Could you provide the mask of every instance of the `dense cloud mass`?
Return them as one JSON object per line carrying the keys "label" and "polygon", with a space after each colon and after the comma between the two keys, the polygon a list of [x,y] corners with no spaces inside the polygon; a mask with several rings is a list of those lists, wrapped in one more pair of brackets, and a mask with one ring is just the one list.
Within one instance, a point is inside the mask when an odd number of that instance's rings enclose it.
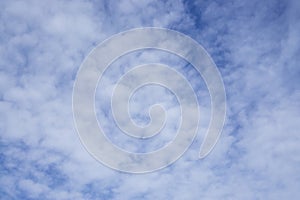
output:
{"label": "dense cloud mass", "polygon": [[[258,1],[234,0],[224,1],[219,0],[199,1],[152,1],[148,0],[88,1],[84,0],[64,1],[13,1],[5,0],[0,2],[0,183],[0,199],[146,199],[250,199],[300,199],[300,173],[300,87],[300,1],[294,0],[281,1],[277,0]],[[112,35],[132,28],[147,27],[151,26],[169,28],[179,31],[193,38],[202,45],[212,57],[218,67],[223,78],[227,97],[227,118],[220,140],[208,157],[198,160],[198,152],[209,120],[210,108],[209,95],[202,80],[188,63],[164,52],[151,51],[135,52],[113,63],[96,92],[97,115],[109,139],[123,148],[132,151],[143,152],[157,149],[172,140],[174,131],[178,125],[178,103],[172,94],[163,88],[149,86],[134,95],[131,107],[133,119],[142,124],[147,124],[147,107],[156,102],[161,102],[168,108],[165,134],[150,141],[139,143],[128,138],[115,127],[111,114],[108,110],[110,94],[115,83],[121,75],[135,65],[147,62],[161,62],[171,65],[188,78],[197,91],[202,119],[198,136],[190,148],[180,159],[170,166],[156,172],[137,175],[118,172],[98,163],[83,147],[76,132],[73,120],[72,107],[72,91],[77,72],[83,60],[96,45]],[[146,99],[150,93],[153,99]]]}

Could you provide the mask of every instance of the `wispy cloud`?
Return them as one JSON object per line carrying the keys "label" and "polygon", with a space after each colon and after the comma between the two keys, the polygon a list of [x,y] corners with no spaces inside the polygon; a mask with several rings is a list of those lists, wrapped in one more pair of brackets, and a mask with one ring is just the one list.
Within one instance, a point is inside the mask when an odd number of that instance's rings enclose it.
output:
{"label": "wispy cloud", "polygon": [[[299,63],[300,6],[298,1],[194,1],[77,1],[1,1],[0,6],[0,166],[0,197],[4,199],[295,199],[299,198],[300,174],[299,120],[300,116]],[[94,46],[111,35],[128,29],[143,26],[157,26],[175,29],[193,37],[206,48],[216,62],[224,79],[227,95],[228,117],[221,139],[211,154],[203,160],[197,160],[199,148],[208,119],[204,119],[201,134],[186,154],[179,160],[169,167],[157,172],[143,175],[133,175],[116,172],[95,161],[86,151],[80,142],[73,124],[72,107],[72,89],[76,74],[83,59]],[[150,52],[142,54],[138,52],[123,59],[128,63],[118,67],[116,63],[114,68],[107,72],[106,89],[98,91],[100,96],[109,93],[114,81],[132,64],[145,61],[164,61],[164,54]],[[202,91],[198,98],[203,99],[202,112],[209,114],[209,98],[202,79],[196,76],[190,66],[176,58],[173,66],[190,78],[192,85]],[[109,115],[103,115],[99,112],[98,116],[108,130],[116,130],[109,121]],[[155,98],[166,92],[166,105],[176,106],[169,93],[160,89]],[[110,138],[126,148],[128,141],[120,136],[114,138],[113,132]],[[157,147],[161,141],[155,140],[147,148]],[[176,117],[174,117],[169,125],[170,130],[175,127]],[[138,100],[143,97],[136,96],[137,107],[146,103]],[[170,64],[173,58],[171,55],[165,62]],[[168,134],[164,139],[171,139],[172,134]],[[175,110],[170,116],[176,116]]]}

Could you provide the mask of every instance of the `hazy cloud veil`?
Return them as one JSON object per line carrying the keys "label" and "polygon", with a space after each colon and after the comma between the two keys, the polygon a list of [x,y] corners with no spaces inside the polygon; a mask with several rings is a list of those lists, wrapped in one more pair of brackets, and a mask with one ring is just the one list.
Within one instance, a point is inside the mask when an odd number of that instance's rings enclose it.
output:
{"label": "hazy cloud veil", "polygon": [[[298,0],[236,1],[148,1],[144,0],[118,1],[7,1],[0,1],[0,199],[188,199],[298,199],[300,195],[300,137],[299,133],[300,105],[300,56],[300,4]],[[159,102],[165,105],[167,116],[164,133],[154,139],[140,143],[127,137],[119,131],[111,121],[112,117],[107,98],[120,77],[134,66],[149,62],[157,62],[171,65],[189,80],[193,88],[198,89],[197,97],[200,103],[200,116],[202,123],[197,138],[190,148],[179,160],[169,167],[153,173],[138,175],[117,172],[97,162],[86,152],[79,139],[74,126],[72,110],[72,90],[78,69],[86,55],[99,43],[113,34],[133,28],[152,26],[168,28],[179,31],[193,38],[205,47],[214,60],[222,75],[227,95],[227,117],[225,126],[219,142],[209,156],[202,160],[198,160],[199,147],[203,139],[210,115],[210,106],[209,95],[202,79],[187,62],[171,54],[152,50],[142,52],[138,51],[124,57],[112,64],[96,93],[97,116],[104,129],[112,133],[106,137],[123,148],[137,153],[157,149],[172,140],[174,131],[178,126],[180,112],[176,98],[162,86],[147,87],[133,95],[132,116],[139,124],[146,124],[149,120],[146,116],[148,105]],[[150,93],[153,98],[146,98]]]}

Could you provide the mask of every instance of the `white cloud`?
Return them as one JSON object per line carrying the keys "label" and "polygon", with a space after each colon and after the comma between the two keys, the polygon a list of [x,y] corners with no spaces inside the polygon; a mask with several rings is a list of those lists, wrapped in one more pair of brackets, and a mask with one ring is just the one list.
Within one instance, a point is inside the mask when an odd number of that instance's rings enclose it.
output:
{"label": "white cloud", "polygon": [[[0,39],[0,163],[0,195],[8,199],[28,199],[32,198],[55,199],[93,199],[97,198],[122,199],[276,199],[295,199],[299,198],[299,127],[299,60],[299,5],[298,1],[262,1],[206,2],[198,1],[194,3],[175,1],[162,2],[142,1],[117,1],[91,2],[78,0],[73,2],[61,1],[38,2],[6,1],[1,2]],[[73,124],[71,105],[72,84],[80,64],[92,47],[113,33],[140,26],[157,26],[173,28],[187,33],[195,38],[207,48],[219,67],[223,76],[228,97],[228,119],[221,139],[209,157],[203,160],[196,160],[203,132],[184,156],[170,167],[158,172],[144,175],[132,175],[116,172],[96,162],[85,150],[79,140]],[[180,69],[191,74],[191,83],[203,86],[199,79],[184,68]],[[145,53],[138,57],[149,60],[158,56]],[[116,78],[121,74],[117,69],[109,73]],[[136,64],[134,55],[128,62]],[[207,110],[207,99],[203,107]]]}

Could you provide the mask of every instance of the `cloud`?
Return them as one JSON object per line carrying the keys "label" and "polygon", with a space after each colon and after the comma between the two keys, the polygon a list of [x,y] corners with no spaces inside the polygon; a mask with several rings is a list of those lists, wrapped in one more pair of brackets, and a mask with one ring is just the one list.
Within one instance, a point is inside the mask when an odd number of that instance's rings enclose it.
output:
{"label": "cloud", "polygon": [[[72,2],[62,1],[50,1],[42,3],[38,1],[2,1],[0,8],[0,134],[0,196],[7,199],[185,199],[299,199],[299,139],[299,76],[299,1],[193,1],[85,1],[77,0]],[[98,163],[89,155],[81,144],[75,130],[72,115],[72,89],[76,74],[83,59],[94,46],[114,33],[141,26],[155,26],[171,28],[192,36],[206,48],[218,66],[224,79],[227,95],[228,117],[220,140],[210,155],[202,160],[197,160],[198,152],[209,118],[205,118],[195,142],[183,157],[169,167],[157,172],[143,175],[131,175],[114,171]],[[192,85],[202,91],[197,98],[204,100],[200,111],[209,116],[209,98],[202,79],[184,61],[176,60],[172,62],[173,57],[165,58],[165,54],[148,52],[124,57],[124,67],[116,67],[107,72],[107,88],[98,92],[107,96],[115,80],[134,63],[155,60],[173,64],[191,80]],[[115,130],[109,120],[109,113],[98,115],[109,130]],[[127,143],[115,131],[115,139],[126,148]],[[147,148],[160,144],[158,139]],[[137,95],[137,105],[142,105]],[[158,91],[156,98],[162,96]]]}

